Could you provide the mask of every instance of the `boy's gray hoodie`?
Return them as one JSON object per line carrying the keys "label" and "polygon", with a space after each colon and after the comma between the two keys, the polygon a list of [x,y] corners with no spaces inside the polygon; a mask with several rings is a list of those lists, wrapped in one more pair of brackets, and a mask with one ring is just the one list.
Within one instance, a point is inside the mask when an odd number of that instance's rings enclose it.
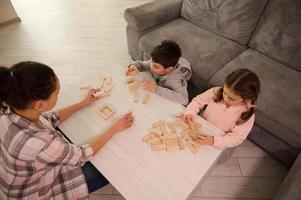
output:
{"label": "boy's gray hoodie", "polygon": [[180,58],[176,66],[175,65],[175,69],[165,75],[161,76],[155,76],[151,73],[150,66],[150,60],[148,61],[140,61],[133,63],[138,69],[140,71],[149,71],[153,77],[155,79],[158,86],[156,92],[158,94],[163,97],[168,99],[179,103],[183,105],[187,105],[189,100],[188,99],[187,82],[191,77],[192,73],[189,62],[185,59],[184,58]]}

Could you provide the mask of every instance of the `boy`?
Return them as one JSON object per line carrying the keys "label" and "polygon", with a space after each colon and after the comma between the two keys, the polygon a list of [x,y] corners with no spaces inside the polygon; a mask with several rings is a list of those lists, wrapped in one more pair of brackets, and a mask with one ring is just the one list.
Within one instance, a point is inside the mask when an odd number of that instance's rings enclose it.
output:
{"label": "boy", "polygon": [[161,42],[161,44],[155,47],[152,51],[151,56],[151,60],[147,61],[139,61],[132,64],[126,69],[126,75],[134,71],[140,72],[141,71],[149,71],[154,79],[156,83],[154,83],[148,80],[142,80],[142,86],[149,91],[156,93],[161,96],[168,99],[179,103],[183,105],[188,105],[188,99],[187,82],[190,78],[192,73],[189,62],[183,58],[181,58],[181,50],[178,44],[173,41],[166,40]]}

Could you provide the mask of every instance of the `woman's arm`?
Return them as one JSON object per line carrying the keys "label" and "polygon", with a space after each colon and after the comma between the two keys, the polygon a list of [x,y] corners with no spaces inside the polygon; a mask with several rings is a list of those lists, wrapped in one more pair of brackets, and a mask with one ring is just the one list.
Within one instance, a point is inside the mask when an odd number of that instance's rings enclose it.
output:
{"label": "woman's arm", "polygon": [[95,89],[91,89],[83,100],[78,103],[71,105],[67,107],[63,108],[59,110],[58,110],[60,121],[61,122],[65,120],[69,117],[74,113],[80,109],[84,107],[101,98],[102,97],[94,97],[93,94],[98,91]]}

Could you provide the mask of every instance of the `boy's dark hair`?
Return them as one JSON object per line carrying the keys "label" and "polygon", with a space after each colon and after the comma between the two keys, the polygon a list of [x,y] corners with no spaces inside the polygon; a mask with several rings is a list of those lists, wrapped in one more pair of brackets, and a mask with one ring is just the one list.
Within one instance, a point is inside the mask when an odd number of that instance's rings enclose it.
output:
{"label": "boy's dark hair", "polygon": [[34,100],[44,100],[48,99],[57,86],[57,79],[55,74],[53,70],[49,67],[41,63],[33,62],[27,61],[29,62],[21,62],[16,64],[9,68],[4,67],[0,67],[0,80],[1,84],[0,91],[0,115],[7,114],[8,108],[13,109],[26,109],[30,103]]}
{"label": "boy's dark hair", "polygon": [[179,60],[182,54],[181,55],[181,50],[179,46],[175,41],[169,40],[163,40],[160,45],[157,46],[152,50],[151,57],[153,61],[160,64],[165,68],[170,67],[170,66],[175,67]]}
{"label": "boy's dark hair", "polygon": [[[247,69],[242,68],[234,71],[227,76],[224,84],[229,88],[237,95],[242,96],[240,97],[244,100],[250,100],[251,104],[255,104],[256,100],[257,102],[258,95],[260,91],[260,81],[257,75],[253,72]],[[251,117],[254,112],[254,108],[252,108],[248,111],[242,113],[240,119],[236,124],[240,124],[246,121]],[[220,102],[223,98],[223,87],[221,87],[217,92],[214,99],[215,102]]]}

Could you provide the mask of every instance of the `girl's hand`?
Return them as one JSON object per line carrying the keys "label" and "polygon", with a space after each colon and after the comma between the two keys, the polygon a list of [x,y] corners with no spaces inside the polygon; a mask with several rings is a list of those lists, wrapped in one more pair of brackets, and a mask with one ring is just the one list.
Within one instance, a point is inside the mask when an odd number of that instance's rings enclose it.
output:
{"label": "girl's hand", "polygon": [[87,94],[84,98],[84,99],[79,102],[79,103],[81,106],[82,107],[86,106],[97,100],[101,98],[102,97],[94,97],[94,95],[92,95],[98,91],[100,90],[94,89],[90,89]]}
{"label": "girl's hand", "polygon": [[189,122],[195,121],[194,120],[194,119],[193,115],[189,114],[185,114],[180,117],[183,121],[184,121],[188,123]]}
{"label": "girl's hand", "polygon": [[111,130],[115,133],[119,132],[128,128],[132,126],[134,120],[134,116],[133,118],[132,113],[129,113],[125,115],[118,120],[111,126]]}
{"label": "girl's hand", "polygon": [[126,69],[125,73],[127,77],[131,71],[132,73],[134,71],[139,72],[139,71],[136,66],[132,65],[131,65]]}
{"label": "girl's hand", "polygon": [[213,145],[214,141],[214,137],[206,134],[201,134],[197,137],[196,142],[202,145],[211,145],[209,146]]}
{"label": "girl's hand", "polygon": [[155,92],[156,92],[158,86],[154,83],[148,80],[145,80],[145,79],[141,81],[141,83],[144,88],[145,89],[149,91],[154,93]]}

